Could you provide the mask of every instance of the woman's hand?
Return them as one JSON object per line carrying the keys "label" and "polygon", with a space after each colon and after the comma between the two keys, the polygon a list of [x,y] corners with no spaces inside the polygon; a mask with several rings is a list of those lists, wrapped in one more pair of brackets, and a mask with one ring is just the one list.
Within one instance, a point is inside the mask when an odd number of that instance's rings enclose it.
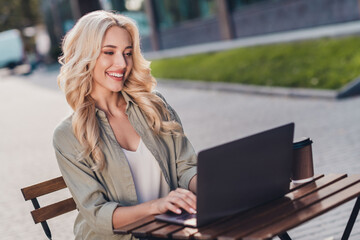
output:
{"label": "woman's hand", "polygon": [[114,212],[112,220],[113,224],[113,228],[118,228],[139,220],[145,216],[164,213],[168,211],[171,211],[175,213],[180,214],[182,209],[190,213],[196,213],[196,197],[191,191],[179,188],[174,191],[171,191],[166,197],[150,201],[140,204],[132,206],[122,207],[117,207]]}
{"label": "woman's hand", "polygon": [[196,196],[190,191],[185,189],[179,188],[178,187],[175,191],[171,191],[166,197],[158,199],[153,201],[152,206],[155,215],[156,214],[160,214],[164,213],[168,211],[171,211],[178,214],[181,214],[181,209],[183,209],[191,214],[196,213]]}

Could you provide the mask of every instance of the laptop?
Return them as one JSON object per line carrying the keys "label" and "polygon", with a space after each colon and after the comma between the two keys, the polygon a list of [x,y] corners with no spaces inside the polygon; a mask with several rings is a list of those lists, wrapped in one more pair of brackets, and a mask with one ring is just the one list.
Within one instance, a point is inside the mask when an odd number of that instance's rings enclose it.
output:
{"label": "laptop", "polygon": [[209,223],[222,217],[241,212],[278,198],[284,196],[289,190],[292,162],[293,148],[294,122],[284,125],[202,151],[198,155],[197,198],[197,214],[184,213],[179,215],[174,213],[166,213],[155,216],[156,219],[164,221],[192,227],[199,227]]}

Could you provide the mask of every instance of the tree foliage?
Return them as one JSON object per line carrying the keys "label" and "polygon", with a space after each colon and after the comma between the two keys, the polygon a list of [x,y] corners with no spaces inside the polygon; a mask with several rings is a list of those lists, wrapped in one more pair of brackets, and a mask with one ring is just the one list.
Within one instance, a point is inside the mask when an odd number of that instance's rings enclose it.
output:
{"label": "tree foliage", "polygon": [[40,0],[0,0],[0,32],[11,29],[22,29],[26,27],[33,26],[40,23],[42,21],[41,17],[40,8]]}

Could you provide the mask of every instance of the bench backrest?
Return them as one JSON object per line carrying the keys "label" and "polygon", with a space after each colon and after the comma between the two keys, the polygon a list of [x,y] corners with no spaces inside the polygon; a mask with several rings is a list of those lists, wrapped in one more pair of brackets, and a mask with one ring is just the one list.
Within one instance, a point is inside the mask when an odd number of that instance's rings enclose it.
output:
{"label": "bench backrest", "polygon": [[24,197],[25,201],[31,200],[35,209],[35,210],[31,211],[31,214],[35,223],[41,223],[45,233],[48,238],[51,239],[51,233],[46,221],[47,220],[63,214],[72,211],[76,209],[76,205],[73,198],[69,198],[44,207],[40,207],[37,198],[44,195],[63,189],[67,187],[62,177],[59,177],[46,181],[27,187],[20,189]]}

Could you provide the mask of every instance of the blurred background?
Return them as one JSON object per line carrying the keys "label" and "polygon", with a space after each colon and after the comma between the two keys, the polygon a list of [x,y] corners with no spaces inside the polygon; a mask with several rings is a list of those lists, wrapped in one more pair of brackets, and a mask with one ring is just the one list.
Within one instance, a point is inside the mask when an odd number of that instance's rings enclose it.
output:
{"label": "blurred background", "polygon": [[289,0],[174,0],[72,0],[17,0],[11,1],[1,0],[0,5],[1,20],[0,31],[19,29],[25,44],[25,49],[28,54],[38,51],[40,55],[50,54],[54,59],[59,53],[59,43],[62,37],[74,24],[78,18],[90,11],[101,9],[117,11],[134,19],[138,24],[142,38],[142,51],[153,51],[200,43],[213,42],[263,34],[318,26],[360,20],[358,1],[354,0],[331,1],[327,0],[303,0],[299,1]]}
{"label": "blurred background", "polygon": [[[47,0],[20,0],[12,1],[0,0],[0,51],[0,69],[5,67],[13,72],[28,74],[42,64],[54,64],[61,53],[61,40],[65,33],[70,30],[79,18],[88,12],[100,9],[115,11],[133,18],[139,27],[141,38],[141,48],[147,58],[154,61],[152,66],[153,74],[156,78],[198,80],[202,81],[243,83],[252,85],[312,88],[338,90],[350,83],[360,75],[359,66],[360,55],[352,50],[359,47],[359,33],[360,8],[357,0],[182,0]],[[222,69],[221,75],[216,69]],[[355,93],[359,93],[359,85]]]}
{"label": "blurred background", "polygon": [[[180,115],[186,132],[197,152],[209,147],[289,122],[296,122],[295,139],[305,136],[312,138],[315,170],[316,174],[341,173],[360,174],[360,96],[360,4],[358,0],[0,0],[0,160],[2,165],[0,169],[0,188],[4,194],[0,199],[0,233],[3,239],[46,239],[40,225],[34,225],[30,215],[32,204],[24,201],[19,189],[60,175],[52,146],[52,133],[57,124],[71,112],[62,93],[58,89],[56,79],[59,69],[57,59],[61,52],[60,45],[64,34],[71,29],[79,18],[88,12],[100,9],[116,11],[135,19],[140,31],[142,51],[151,62],[152,73],[158,80],[158,88]],[[353,201],[289,232],[293,239],[307,240],[311,239],[332,240],[340,238],[353,205]],[[72,228],[76,213],[74,212],[48,221],[55,239],[73,239]],[[358,218],[350,239],[360,239],[360,219]],[[40,200],[40,205],[51,203],[56,196]],[[59,192],[60,197],[69,196],[68,191]]]}

